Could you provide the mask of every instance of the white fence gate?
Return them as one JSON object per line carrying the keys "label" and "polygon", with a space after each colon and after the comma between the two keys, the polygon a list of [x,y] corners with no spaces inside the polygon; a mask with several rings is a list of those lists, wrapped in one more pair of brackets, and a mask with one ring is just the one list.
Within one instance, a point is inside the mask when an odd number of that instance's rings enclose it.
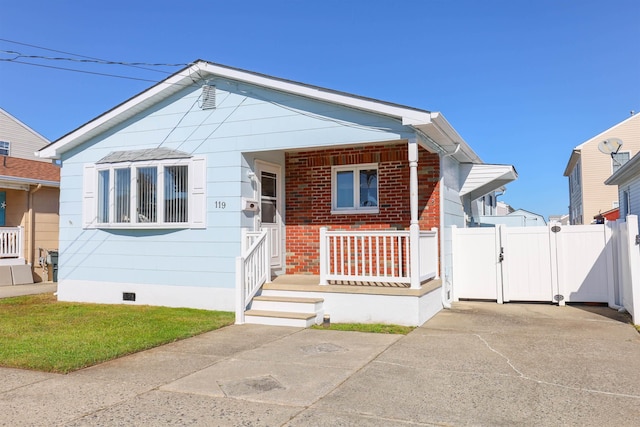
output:
{"label": "white fence gate", "polygon": [[609,225],[564,226],[552,225],[545,227],[508,227],[499,225],[494,228],[453,228],[453,299],[487,299],[499,302],[516,301],[579,302],[609,302],[614,279],[612,233]]}

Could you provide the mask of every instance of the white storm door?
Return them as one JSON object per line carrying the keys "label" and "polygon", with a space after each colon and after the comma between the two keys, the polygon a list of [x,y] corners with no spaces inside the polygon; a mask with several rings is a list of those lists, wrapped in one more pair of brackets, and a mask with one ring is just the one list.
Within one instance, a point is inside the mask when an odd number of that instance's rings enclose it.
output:
{"label": "white storm door", "polygon": [[282,217],[281,213],[282,205],[282,193],[281,170],[280,166],[259,161],[256,162],[257,173],[260,181],[260,201],[259,224],[260,230],[267,230],[269,234],[271,247],[271,267],[282,267]]}

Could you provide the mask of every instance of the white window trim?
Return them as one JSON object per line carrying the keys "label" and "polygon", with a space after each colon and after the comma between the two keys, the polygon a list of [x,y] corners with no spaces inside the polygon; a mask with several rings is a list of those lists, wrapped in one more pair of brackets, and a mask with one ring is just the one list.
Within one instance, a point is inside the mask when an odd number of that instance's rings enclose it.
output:
{"label": "white window trim", "polygon": [[[370,163],[366,164],[345,165],[337,166],[332,166],[331,177],[331,214],[375,214],[379,213],[379,208],[380,202],[379,198],[380,188],[379,169],[377,163]],[[356,206],[352,208],[337,208],[337,173],[343,171],[354,171],[354,204],[358,205],[357,201],[360,199],[359,194],[359,171],[363,169],[376,169],[378,181],[377,196],[378,206],[372,207],[362,207]]]}
{"label": "white window trim", "polygon": [[[7,148],[6,149],[7,153],[5,154],[0,153],[0,155],[6,156],[10,156],[11,150],[11,142],[6,140],[1,140],[0,143],[5,143],[7,144]],[[0,150],[4,149],[0,147]]]}
{"label": "white window trim", "polygon": [[[614,172],[615,167],[614,162],[615,164],[616,160],[614,160],[614,156],[612,154],[611,159],[611,174],[615,173],[616,169]],[[628,158],[627,163],[632,158],[631,153],[630,151],[620,151],[617,153],[614,154],[628,154]],[[618,170],[625,165],[623,164],[622,164],[618,166]]]}
{"label": "white window trim", "polygon": [[[204,158],[191,158],[187,159],[173,159],[139,162],[129,162],[85,165],[84,179],[83,210],[83,229],[172,229],[205,228],[206,208],[205,188],[206,184],[206,164]],[[132,215],[132,222],[125,222],[119,223],[113,222],[103,223],[97,222],[98,194],[98,175],[100,171],[109,170],[109,218],[114,218],[115,208],[115,200],[113,196],[115,175],[114,171],[118,169],[129,168],[131,172],[131,207],[135,210],[136,202],[136,187],[137,173],[136,168],[157,167],[158,171],[157,179],[158,223],[138,222],[137,215]],[[164,168],[168,166],[183,166],[188,165],[188,183],[189,187],[188,200],[188,221],[183,223],[163,223],[164,210],[161,205],[164,200]]]}

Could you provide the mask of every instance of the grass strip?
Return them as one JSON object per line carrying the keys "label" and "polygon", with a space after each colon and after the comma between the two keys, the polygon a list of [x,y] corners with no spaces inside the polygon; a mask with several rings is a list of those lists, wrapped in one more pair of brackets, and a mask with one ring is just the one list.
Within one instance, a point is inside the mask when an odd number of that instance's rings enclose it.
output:
{"label": "grass strip", "polygon": [[405,335],[412,331],[414,327],[396,325],[380,324],[370,324],[348,323],[331,323],[329,327],[327,328],[322,325],[315,325],[311,327],[314,329],[323,329],[345,331],[353,331],[369,333],[394,334],[400,334]]}
{"label": "grass strip", "polygon": [[192,309],[126,305],[112,305],[58,302],[52,293],[4,299],[0,300],[0,366],[61,373],[65,373],[102,362],[216,329],[232,324],[235,320],[234,313]]}

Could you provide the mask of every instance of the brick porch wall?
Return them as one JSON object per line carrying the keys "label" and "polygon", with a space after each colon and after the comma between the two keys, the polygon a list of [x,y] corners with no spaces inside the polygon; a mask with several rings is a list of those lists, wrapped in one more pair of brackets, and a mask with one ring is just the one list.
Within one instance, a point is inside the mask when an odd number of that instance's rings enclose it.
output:
{"label": "brick porch wall", "polygon": [[[333,230],[408,229],[410,224],[410,200],[409,196],[410,176],[406,142],[392,145],[384,145],[286,153],[286,274],[319,274],[319,227],[326,226]],[[331,166],[358,164],[378,163],[379,214],[331,214]],[[428,230],[439,225],[439,156],[420,149],[418,167],[419,195],[419,217],[421,230]]]}

